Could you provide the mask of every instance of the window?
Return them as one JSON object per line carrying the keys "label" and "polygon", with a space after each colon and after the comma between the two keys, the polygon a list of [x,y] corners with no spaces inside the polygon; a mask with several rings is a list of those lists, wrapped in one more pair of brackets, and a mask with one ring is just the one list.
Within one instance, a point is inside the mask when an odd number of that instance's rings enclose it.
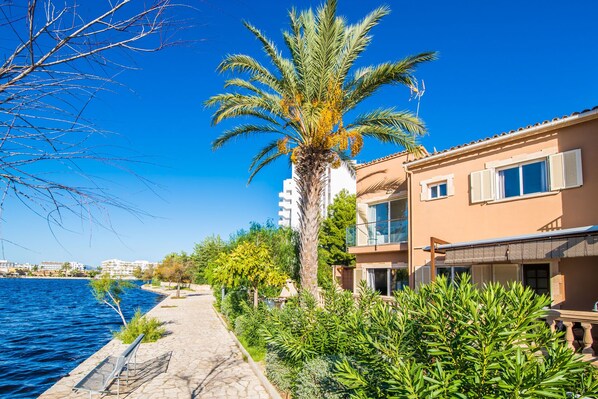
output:
{"label": "window", "polygon": [[454,283],[458,283],[463,275],[471,275],[471,266],[454,266],[452,267],[437,267],[436,272],[436,276],[445,276],[450,282]]}
{"label": "window", "polygon": [[437,176],[426,180],[420,181],[421,189],[421,201],[426,201],[444,198],[454,195],[454,174],[449,175]]}
{"label": "window", "polygon": [[369,287],[377,291],[382,295],[391,296],[396,291],[403,289],[409,285],[408,273],[406,268],[377,268],[373,269],[368,269],[367,281]]}
{"label": "window", "polygon": [[447,182],[445,181],[443,182],[442,182],[431,185],[428,186],[429,192],[429,199],[433,199],[445,197],[447,196]]}
{"label": "window", "polygon": [[[543,151],[531,154],[525,154],[510,159],[487,162],[486,169],[470,172],[470,200],[472,204],[493,201],[499,199],[523,197],[536,193],[552,192],[583,186],[582,157],[580,148],[548,155]],[[447,195],[451,195],[450,181]]]}
{"label": "window", "polygon": [[396,243],[407,240],[407,200],[404,199],[397,200],[370,205],[368,209],[369,216],[368,231],[368,244],[372,245],[392,243]]}
{"label": "window", "polygon": [[542,160],[529,163],[521,164],[507,168],[498,171],[498,190],[499,198],[507,198],[548,191],[546,167],[546,160]]}

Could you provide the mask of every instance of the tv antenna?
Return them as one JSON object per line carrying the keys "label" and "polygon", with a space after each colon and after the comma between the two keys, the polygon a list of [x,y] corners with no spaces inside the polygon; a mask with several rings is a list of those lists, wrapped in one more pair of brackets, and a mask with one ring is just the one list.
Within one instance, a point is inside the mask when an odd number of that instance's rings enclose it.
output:
{"label": "tv antenna", "polygon": [[425,83],[423,79],[421,81],[421,90],[419,87],[419,82],[415,78],[413,83],[409,85],[410,91],[410,97],[409,101],[416,99],[417,103],[416,116],[418,116],[420,107],[421,98],[422,98],[424,94],[426,89],[425,87]]}

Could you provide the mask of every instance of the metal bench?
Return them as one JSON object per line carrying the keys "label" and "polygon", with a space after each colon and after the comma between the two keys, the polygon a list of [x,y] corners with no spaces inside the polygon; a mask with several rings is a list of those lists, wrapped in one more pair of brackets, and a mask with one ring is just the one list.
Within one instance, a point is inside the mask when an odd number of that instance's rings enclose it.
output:
{"label": "metal bench", "polygon": [[131,359],[133,359],[133,366],[135,372],[136,362],[136,354],[139,346],[145,335],[141,333],[130,346],[119,356],[109,356],[101,362],[73,387],[73,391],[88,391],[90,399],[93,393],[98,393],[100,394],[109,393],[108,388],[116,379],[117,383],[117,398],[119,398],[120,390],[120,379],[121,375],[125,370],[128,383],[129,371],[129,364]]}

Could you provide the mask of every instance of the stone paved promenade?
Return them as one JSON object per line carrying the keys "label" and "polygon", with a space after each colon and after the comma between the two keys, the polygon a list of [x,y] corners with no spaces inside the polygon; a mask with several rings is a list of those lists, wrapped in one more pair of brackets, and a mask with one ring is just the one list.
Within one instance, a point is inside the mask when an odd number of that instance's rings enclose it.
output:
{"label": "stone paved promenade", "polygon": [[[169,334],[155,343],[141,344],[136,358],[140,369],[135,377],[130,378],[128,385],[121,385],[121,398],[133,399],[208,398],[271,398],[242,356],[228,332],[223,326],[212,308],[213,297],[208,287],[200,286],[193,292],[181,292],[185,299],[168,298],[151,310],[148,314],[163,321]],[[45,399],[88,398],[88,394],[74,394],[70,390],[83,376],[107,356],[120,354],[127,346],[113,340],[95,354],[77,367],[66,377],[60,381],[39,397]],[[116,398],[116,383],[111,388],[115,394],[104,395],[103,398]],[[101,395],[95,394],[94,399]]]}

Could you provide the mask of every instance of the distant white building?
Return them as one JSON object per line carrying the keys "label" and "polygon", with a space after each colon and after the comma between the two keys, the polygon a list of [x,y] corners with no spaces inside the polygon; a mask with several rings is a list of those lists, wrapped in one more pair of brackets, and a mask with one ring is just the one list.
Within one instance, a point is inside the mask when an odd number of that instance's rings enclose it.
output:
{"label": "distant white building", "polygon": [[150,262],[146,260],[125,261],[118,259],[110,259],[102,262],[101,265],[103,273],[109,273],[111,277],[127,277],[132,276],[135,269],[139,267],[142,271],[150,267],[157,267],[158,263],[154,262]]}
{"label": "distant white building", "polygon": [[85,267],[82,263],[74,261],[67,262],[47,261],[42,261],[37,268],[41,271],[60,271],[65,263],[69,263],[70,271],[84,271]]}
{"label": "distant white building", "polygon": [[[279,226],[291,227],[294,229],[299,229],[299,196],[295,181],[296,175],[294,165],[292,168],[292,178],[283,180],[283,191],[279,193],[279,210],[278,214],[279,218],[278,223]],[[326,174],[324,190],[323,190],[321,203],[322,207],[322,217],[326,216],[328,207],[333,201],[337,194],[344,189],[351,194],[356,194],[356,181],[354,176],[344,167],[340,167],[336,169],[328,167]]]}
{"label": "distant white building", "polygon": [[15,269],[16,263],[5,260],[0,260],[0,273],[8,273]]}

